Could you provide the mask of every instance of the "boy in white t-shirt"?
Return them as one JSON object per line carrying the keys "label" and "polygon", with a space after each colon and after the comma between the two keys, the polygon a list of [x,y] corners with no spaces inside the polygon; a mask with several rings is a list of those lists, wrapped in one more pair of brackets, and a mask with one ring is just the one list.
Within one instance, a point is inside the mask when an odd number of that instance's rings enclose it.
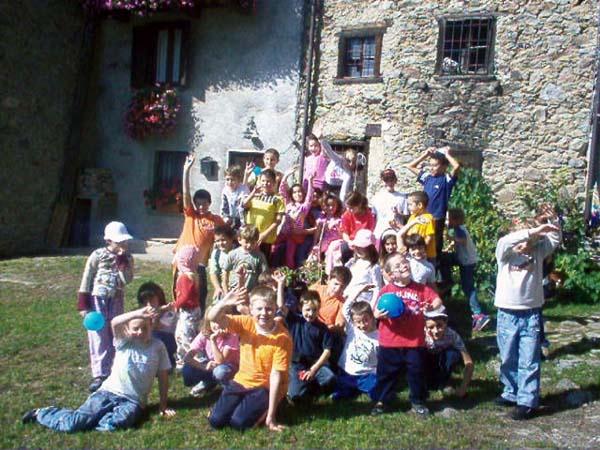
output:
{"label": "boy in white t-shirt", "polygon": [[381,239],[382,234],[389,229],[394,229],[403,224],[409,215],[408,206],[408,195],[394,190],[398,179],[393,169],[386,169],[381,172],[381,179],[385,186],[375,194],[371,201],[372,209],[376,215],[377,220],[374,232],[377,239]]}
{"label": "boy in white t-shirt", "polygon": [[335,390],[331,397],[334,400],[353,397],[363,392],[368,394],[374,400],[373,392],[376,382],[376,378],[378,339],[378,330],[370,303],[363,301],[356,301],[361,293],[373,289],[374,285],[366,285],[353,296],[345,301],[342,311],[346,324],[346,337],[343,349],[338,363],[339,371]]}
{"label": "boy in white t-shirt", "polygon": [[152,328],[151,321],[157,314],[152,307],[146,307],[117,316],[111,322],[115,343],[116,353],[110,376],[103,383],[99,389],[88,397],[85,403],[76,410],[65,409],[52,406],[28,411],[22,418],[23,423],[36,422],[55,431],[72,432],[95,429],[99,431],[111,431],[133,427],[141,416],[146,405],[148,396],[154,380],[158,374],[160,399],[160,416],[170,417],[175,415],[175,411],[167,408],[168,394],[168,372],[171,366],[166,348],[160,340],[151,337]]}

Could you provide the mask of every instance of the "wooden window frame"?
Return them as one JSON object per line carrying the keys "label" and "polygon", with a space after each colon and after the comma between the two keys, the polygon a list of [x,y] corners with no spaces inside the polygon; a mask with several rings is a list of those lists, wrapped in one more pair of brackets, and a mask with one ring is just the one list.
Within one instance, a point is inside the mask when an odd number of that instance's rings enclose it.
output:
{"label": "wooden window frame", "polygon": [[[175,21],[171,22],[157,22],[133,27],[133,37],[131,59],[131,87],[136,88],[152,87],[158,84],[176,87],[184,87],[189,79],[190,55],[190,21]],[[165,29],[169,33],[166,65],[167,69],[167,77],[165,81],[159,82],[156,75],[157,65],[157,50],[159,33]],[[174,34],[176,30],[181,30],[181,39],[179,61],[179,80],[172,80],[174,50]]]}
{"label": "wooden window frame", "polygon": [[[381,71],[381,63],[383,36],[388,25],[382,26],[368,27],[356,29],[342,30],[338,35],[338,57],[337,74],[334,80],[334,84],[370,83],[376,83],[383,82],[383,77]],[[366,38],[374,36],[375,42],[374,76],[356,77],[346,76],[346,58],[347,42],[352,38]]]}
{"label": "wooden window frame", "polygon": [[[496,79],[494,74],[495,70],[494,60],[495,56],[495,46],[497,17],[493,14],[485,14],[481,15],[458,15],[442,16],[437,18],[439,29],[437,48],[437,55],[435,69],[436,78],[443,79],[463,79],[492,80]],[[472,73],[450,74],[442,72],[442,65],[444,57],[444,50],[446,27],[449,22],[454,22],[467,21],[470,20],[484,20],[489,21],[487,44],[486,73]]]}

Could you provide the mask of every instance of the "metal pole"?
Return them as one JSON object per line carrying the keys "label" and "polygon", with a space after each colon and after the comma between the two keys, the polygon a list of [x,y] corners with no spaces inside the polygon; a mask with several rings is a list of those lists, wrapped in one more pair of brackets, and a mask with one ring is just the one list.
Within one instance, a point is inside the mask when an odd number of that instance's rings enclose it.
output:
{"label": "metal pole", "polygon": [[592,101],[591,130],[587,154],[588,158],[588,162],[585,191],[584,216],[586,223],[588,223],[591,215],[591,205],[593,197],[594,183],[600,183],[598,171],[600,170],[598,158],[600,157],[600,123],[599,125],[600,117],[600,9],[597,16],[598,25],[598,29],[596,53],[596,78]]}
{"label": "metal pole", "polygon": [[301,139],[301,151],[299,168],[300,172],[300,183],[303,184],[304,178],[304,161],[306,150],[306,140],[308,120],[308,115],[310,96],[314,47],[315,16],[316,4],[317,0],[311,0],[309,37],[307,74],[306,79],[306,88],[303,109],[303,119]]}

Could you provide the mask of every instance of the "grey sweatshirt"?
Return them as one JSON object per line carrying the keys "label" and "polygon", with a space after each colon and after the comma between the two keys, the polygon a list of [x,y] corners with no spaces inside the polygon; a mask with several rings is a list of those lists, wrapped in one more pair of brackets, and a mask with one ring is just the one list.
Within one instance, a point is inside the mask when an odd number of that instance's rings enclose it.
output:
{"label": "grey sweatshirt", "polygon": [[544,300],[542,284],[543,274],[543,260],[555,250],[560,242],[560,234],[556,232],[547,234],[539,239],[529,255],[518,254],[513,251],[514,246],[529,239],[532,230],[521,230],[509,234],[501,238],[497,244],[496,253],[498,268],[495,297],[495,307],[516,310],[523,310],[542,307]]}

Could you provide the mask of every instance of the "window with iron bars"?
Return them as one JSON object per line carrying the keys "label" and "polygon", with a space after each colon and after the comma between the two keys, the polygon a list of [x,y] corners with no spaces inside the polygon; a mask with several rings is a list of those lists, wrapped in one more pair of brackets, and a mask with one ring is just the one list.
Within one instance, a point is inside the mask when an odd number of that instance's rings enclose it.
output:
{"label": "window with iron bars", "polygon": [[438,44],[438,55],[436,67],[436,74],[444,76],[488,76],[493,74],[494,68],[493,59],[494,55],[495,17],[473,17],[469,18],[438,18],[440,29]]}

